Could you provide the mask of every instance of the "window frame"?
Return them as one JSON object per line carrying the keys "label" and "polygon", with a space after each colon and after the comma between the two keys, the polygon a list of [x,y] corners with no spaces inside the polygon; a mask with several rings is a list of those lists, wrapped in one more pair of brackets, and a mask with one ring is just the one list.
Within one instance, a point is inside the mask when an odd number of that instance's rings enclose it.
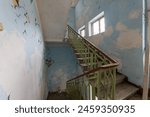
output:
{"label": "window frame", "polygon": [[[103,17],[105,21],[104,11],[102,12],[95,17],[91,20],[90,20],[88,24],[89,30],[89,36],[97,35],[98,34],[105,32],[105,30],[102,32],[101,31],[101,23],[100,22]],[[95,34],[94,33],[93,35],[94,31],[93,27],[94,29],[93,24],[97,22],[98,20],[99,26],[99,33]],[[104,25],[105,25],[105,24],[104,23]],[[106,27],[105,28],[106,30]]]}
{"label": "window frame", "polygon": [[86,35],[85,29],[85,25],[83,26],[82,27],[78,29],[78,32],[82,37],[81,32],[82,31],[84,30],[84,34],[85,33],[83,37],[87,36]]}

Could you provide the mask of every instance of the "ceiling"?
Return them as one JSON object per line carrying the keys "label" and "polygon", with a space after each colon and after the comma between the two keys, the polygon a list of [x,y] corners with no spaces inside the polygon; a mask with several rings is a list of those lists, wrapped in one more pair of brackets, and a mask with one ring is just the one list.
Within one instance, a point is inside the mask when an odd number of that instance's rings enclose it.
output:
{"label": "ceiling", "polygon": [[78,0],[37,0],[37,4],[40,16],[43,32],[45,41],[63,41],[63,39],[65,35],[67,23],[69,11],[71,7],[73,7],[77,4]]}

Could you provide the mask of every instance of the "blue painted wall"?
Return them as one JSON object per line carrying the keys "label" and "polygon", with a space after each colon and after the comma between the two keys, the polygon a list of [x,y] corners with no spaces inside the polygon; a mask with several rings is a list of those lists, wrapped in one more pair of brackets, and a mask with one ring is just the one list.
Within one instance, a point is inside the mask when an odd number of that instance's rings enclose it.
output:
{"label": "blue painted wall", "polygon": [[69,11],[67,24],[73,28],[74,30],[75,28],[75,7],[71,7]]}
{"label": "blue painted wall", "polygon": [[[75,13],[76,29],[77,30],[84,25],[85,25],[86,29],[86,37],[98,47],[116,59],[120,62],[119,71],[123,73],[128,76],[130,82],[134,83],[138,85],[142,85],[143,79],[143,52],[142,29],[142,0],[80,0],[75,9]],[[103,34],[99,34],[91,37],[88,36],[88,22],[97,15],[102,12],[103,10],[105,15],[106,30]]]}
{"label": "blue painted wall", "polygon": [[9,96],[11,100],[12,99],[45,99],[47,96],[48,91],[47,90],[47,83],[46,74],[43,72],[46,72],[46,69],[44,65],[44,46],[43,37],[40,25],[38,14],[36,7],[36,1],[34,0],[20,0],[19,2],[19,6],[14,8],[12,0],[0,0],[0,23],[2,24],[3,28],[4,29],[0,31],[0,99],[8,99]]}
{"label": "blue painted wall", "polygon": [[57,91],[61,91],[65,90],[66,86],[66,81],[73,78],[81,73],[81,69],[76,60],[76,58],[74,54],[72,49],[71,48],[68,43],[50,42],[46,42],[46,48],[45,59],[47,59],[51,60],[51,64],[48,69],[48,83],[49,91],[52,92]]}

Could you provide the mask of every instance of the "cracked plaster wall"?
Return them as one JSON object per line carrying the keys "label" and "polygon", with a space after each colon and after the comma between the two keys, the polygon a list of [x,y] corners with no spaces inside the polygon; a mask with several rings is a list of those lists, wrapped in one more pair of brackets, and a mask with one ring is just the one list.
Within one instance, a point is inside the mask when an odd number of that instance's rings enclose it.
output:
{"label": "cracked plaster wall", "polygon": [[[75,13],[76,29],[77,30],[84,25],[85,25],[86,29],[86,38],[96,45],[99,48],[113,57],[120,62],[120,64],[118,68],[120,72],[121,72],[128,76],[129,81],[138,85],[142,85],[143,79],[143,52],[142,29],[142,0],[90,0],[80,0],[77,5],[75,9]],[[104,33],[89,37],[88,34],[88,22],[97,15],[102,12],[103,11],[104,11],[105,17],[106,30]]]}
{"label": "cracked plaster wall", "polygon": [[35,0],[31,1],[32,0],[20,0],[19,5],[19,7],[14,7],[12,3],[12,0],[0,0],[0,24],[1,22],[3,26],[3,30],[0,33],[0,99],[5,99],[5,100],[9,99],[13,100],[14,99],[31,99],[45,99],[47,96],[47,81],[46,77],[44,73],[45,71],[43,56],[44,52],[44,47],[43,38],[41,30],[39,18],[38,19],[38,14],[36,8],[36,4]]}

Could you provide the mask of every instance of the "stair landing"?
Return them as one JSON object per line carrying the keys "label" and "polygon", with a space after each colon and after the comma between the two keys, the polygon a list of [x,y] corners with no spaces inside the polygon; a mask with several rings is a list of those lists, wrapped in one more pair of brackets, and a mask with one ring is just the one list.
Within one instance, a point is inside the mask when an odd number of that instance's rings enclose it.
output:
{"label": "stair landing", "polygon": [[139,88],[138,88],[135,86],[127,82],[125,82],[118,84],[116,87],[116,100],[125,100],[131,97],[138,92]]}

